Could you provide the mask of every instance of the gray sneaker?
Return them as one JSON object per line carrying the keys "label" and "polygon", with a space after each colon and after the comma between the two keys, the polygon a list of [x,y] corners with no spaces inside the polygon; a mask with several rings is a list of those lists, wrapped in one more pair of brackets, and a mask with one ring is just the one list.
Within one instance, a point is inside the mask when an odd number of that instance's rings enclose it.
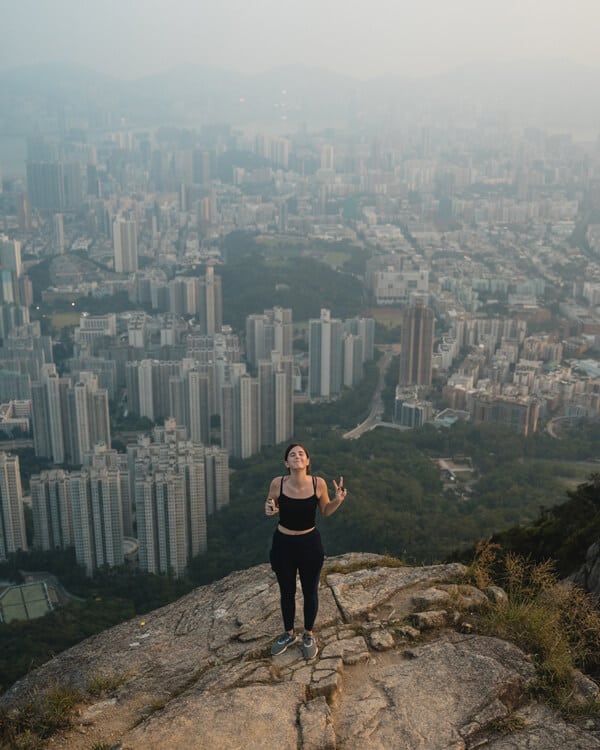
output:
{"label": "gray sneaker", "polygon": [[304,632],[302,639],[302,646],[301,646],[303,655],[306,660],[310,660],[316,657],[318,653],[318,647],[316,641],[314,637]]}
{"label": "gray sneaker", "polygon": [[271,655],[277,655],[281,654],[286,651],[288,647],[294,644],[298,641],[298,636],[295,634],[290,635],[289,633],[285,632],[276,640],[271,649]]}

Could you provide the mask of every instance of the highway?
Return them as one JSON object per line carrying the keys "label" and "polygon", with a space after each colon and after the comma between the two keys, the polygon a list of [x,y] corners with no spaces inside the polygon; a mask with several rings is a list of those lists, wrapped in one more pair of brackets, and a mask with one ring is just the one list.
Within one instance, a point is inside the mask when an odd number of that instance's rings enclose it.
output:
{"label": "highway", "polygon": [[399,353],[399,345],[388,345],[379,347],[384,353],[378,362],[379,376],[377,385],[372,398],[370,412],[364,421],[351,430],[342,435],[344,439],[359,439],[362,434],[371,430],[380,424],[384,410],[384,406],[381,396],[385,383],[385,376],[393,357]]}

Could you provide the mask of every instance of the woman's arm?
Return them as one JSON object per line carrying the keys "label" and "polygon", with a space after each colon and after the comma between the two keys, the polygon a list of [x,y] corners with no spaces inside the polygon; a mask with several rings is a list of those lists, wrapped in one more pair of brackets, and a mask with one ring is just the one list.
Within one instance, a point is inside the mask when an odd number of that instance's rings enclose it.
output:
{"label": "woman's arm", "polygon": [[265,502],[265,515],[270,516],[276,515],[279,511],[278,506],[278,500],[279,490],[278,486],[280,479],[275,477],[270,484],[268,496]]}
{"label": "woman's arm", "polygon": [[326,517],[331,515],[340,507],[346,496],[346,491],[343,485],[343,477],[340,477],[339,484],[334,480],[333,482],[335,493],[334,500],[329,499],[327,484],[322,478],[317,478],[317,496],[321,513]]}

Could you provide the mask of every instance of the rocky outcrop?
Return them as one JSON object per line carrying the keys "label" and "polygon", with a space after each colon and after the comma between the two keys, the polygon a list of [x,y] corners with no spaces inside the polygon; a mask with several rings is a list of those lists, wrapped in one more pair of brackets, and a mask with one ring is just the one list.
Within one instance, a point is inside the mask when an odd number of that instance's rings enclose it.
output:
{"label": "rocky outcrop", "polygon": [[[489,600],[485,594],[464,582],[465,568],[458,564],[423,567],[385,567],[386,559],[371,555],[348,555],[327,560],[321,587],[317,635],[320,648],[318,658],[307,664],[297,646],[272,659],[269,646],[281,630],[277,583],[267,564],[237,573],[197,590],[177,602],[139,619],[124,623],[65,652],[17,684],[0,701],[6,707],[19,705],[33,689],[65,683],[83,689],[94,679],[111,678],[123,680],[111,698],[83,706],[73,728],[49,742],[57,750],[86,750],[100,744],[125,750],[184,748],[241,748],[261,750],[272,747],[323,750],[363,749],[466,750],[482,747],[504,750],[527,747],[600,749],[600,740],[593,725],[587,729],[566,723],[547,708],[529,700],[527,690],[536,676],[534,666],[526,655],[508,642],[470,632],[470,614]],[[585,690],[594,693],[595,685],[583,679]]]}
{"label": "rocky outcrop", "polygon": [[584,564],[573,577],[574,582],[581,586],[594,595],[600,598],[600,541],[597,541],[588,548],[586,555],[586,560]]}

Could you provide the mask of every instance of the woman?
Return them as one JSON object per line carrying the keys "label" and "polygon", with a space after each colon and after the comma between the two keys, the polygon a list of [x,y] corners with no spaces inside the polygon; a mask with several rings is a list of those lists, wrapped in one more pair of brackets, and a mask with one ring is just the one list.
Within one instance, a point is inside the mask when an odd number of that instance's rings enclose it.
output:
{"label": "woman", "polygon": [[270,558],[272,568],[276,575],[280,589],[281,607],[285,631],[274,644],[271,650],[272,655],[280,654],[299,640],[294,630],[296,579],[297,572],[299,573],[304,602],[304,632],[302,640],[302,649],[305,659],[313,659],[319,651],[312,631],[318,608],[318,584],[324,556],[320,535],[315,524],[317,505],[324,516],[329,516],[337,510],[345,498],[348,491],[343,487],[343,476],[337,484],[334,480],[335,500],[329,498],[326,482],[322,478],[310,476],[310,456],[301,444],[296,443],[289,445],[285,452],[284,462],[289,475],[273,478],[265,505],[265,515],[272,516],[279,513],[279,523],[274,534]]}

